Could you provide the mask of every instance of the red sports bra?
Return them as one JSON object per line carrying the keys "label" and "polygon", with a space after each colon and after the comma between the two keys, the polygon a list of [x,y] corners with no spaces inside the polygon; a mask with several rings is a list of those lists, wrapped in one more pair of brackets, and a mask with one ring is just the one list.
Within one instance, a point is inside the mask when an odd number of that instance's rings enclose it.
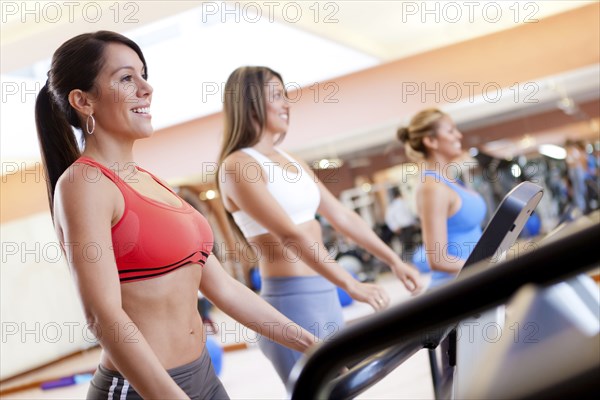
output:
{"label": "red sports bra", "polygon": [[[125,207],[122,217],[112,228],[112,244],[121,283],[129,282],[158,277],[173,271],[188,263],[204,264],[213,247],[213,233],[207,221],[201,214],[162,183],[154,175],[137,166],[138,171],[146,172],[156,181],[176,196],[182,202],[181,206],[172,206],[145,196],[136,191],[114,172],[88,157],[81,157],[75,162],[96,167],[119,188],[124,198]],[[86,176],[91,177],[93,173],[87,172]]]}

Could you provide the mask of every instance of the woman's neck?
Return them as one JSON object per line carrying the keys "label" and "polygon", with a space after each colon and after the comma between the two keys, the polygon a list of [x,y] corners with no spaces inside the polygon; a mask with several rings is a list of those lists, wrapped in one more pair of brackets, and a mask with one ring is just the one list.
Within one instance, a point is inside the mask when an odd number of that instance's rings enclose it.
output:
{"label": "woman's neck", "polygon": [[424,169],[429,170],[440,170],[444,169],[447,165],[451,163],[453,160],[448,159],[439,155],[434,154],[429,157],[426,158],[423,165]]}
{"label": "woman's neck", "polygon": [[89,157],[102,164],[112,169],[121,170],[127,169],[134,165],[132,145],[126,145],[115,142],[103,142],[101,143],[97,140],[88,138],[82,155]]}
{"label": "woman's neck", "polygon": [[264,155],[268,155],[276,153],[275,146],[275,139],[274,135],[268,133],[264,133],[258,143],[252,147],[257,150]]}

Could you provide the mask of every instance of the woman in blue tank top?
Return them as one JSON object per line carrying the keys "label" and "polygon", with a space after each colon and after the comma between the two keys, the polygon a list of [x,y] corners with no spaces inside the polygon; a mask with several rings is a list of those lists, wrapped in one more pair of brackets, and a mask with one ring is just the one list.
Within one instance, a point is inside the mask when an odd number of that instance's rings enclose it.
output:
{"label": "woman in blue tank top", "polygon": [[398,129],[398,138],[404,143],[407,155],[421,165],[421,181],[415,191],[417,211],[421,221],[423,244],[418,248],[413,257],[413,262],[421,272],[431,272],[431,283],[429,287],[435,287],[453,278],[461,269],[482,234],[481,226],[486,214],[486,205],[481,195],[466,188],[457,176],[450,176],[450,171],[458,171],[452,165],[462,154],[461,140],[462,136],[449,116],[437,109],[426,109],[415,115],[408,126]]}

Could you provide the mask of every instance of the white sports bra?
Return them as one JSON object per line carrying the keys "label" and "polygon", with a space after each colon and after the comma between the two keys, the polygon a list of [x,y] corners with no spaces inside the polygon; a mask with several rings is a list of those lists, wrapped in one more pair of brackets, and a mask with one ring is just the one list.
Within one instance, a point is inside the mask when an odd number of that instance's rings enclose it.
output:
{"label": "white sports bra", "polygon": [[[299,163],[286,153],[276,148],[278,152],[291,162],[284,165],[271,160],[253,148],[243,148],[242,151],[256,159],[264,170],[267,180],[267,189],[296,225],[314,219],[320,202],[320,192],[311,175],[304,170]],[[242,210],[238,210],[231,214],[244,236],[248,238],[268,233],[266,229]]]}

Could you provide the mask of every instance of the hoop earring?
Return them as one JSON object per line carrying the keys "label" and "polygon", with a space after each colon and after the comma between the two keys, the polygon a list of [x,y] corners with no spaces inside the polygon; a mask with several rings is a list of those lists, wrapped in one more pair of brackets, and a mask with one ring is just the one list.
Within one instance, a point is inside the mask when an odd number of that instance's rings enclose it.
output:
{"label": "hoop earring", "polygon": [[[93,114],[90,114],[87,119],[86,122],[86,130],[89,135],[91,135],[94,133],[95,127],[95,120],[93,116]],[[92,122],[92,125],[91,130],[89,126],[90,118]]]}

